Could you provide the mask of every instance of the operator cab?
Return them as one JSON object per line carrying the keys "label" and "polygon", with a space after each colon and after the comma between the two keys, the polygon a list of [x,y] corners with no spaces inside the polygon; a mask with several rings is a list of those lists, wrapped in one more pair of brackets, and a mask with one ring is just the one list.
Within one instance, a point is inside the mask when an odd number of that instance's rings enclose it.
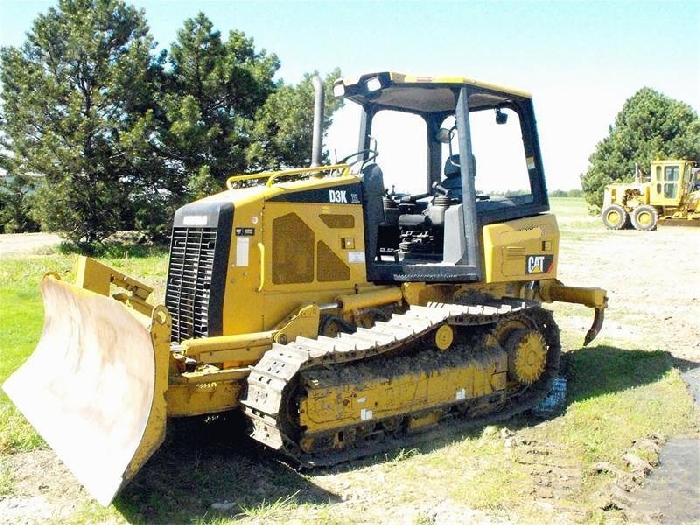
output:
{"label": "operator cab", "polygon": [[365,252],[368,280],[375,282],[418,281],[424,282],[483,281],[482,255],[480,249],[482,227],[487,224],[505,222],[546,212],[549,207],[530,94],[461,78],[424,78],[386,72],[366,75],[356,80],[337,80],[334,93],[359,104],[361,111],[359,146],[351,156],[362,179],[365,217]]}

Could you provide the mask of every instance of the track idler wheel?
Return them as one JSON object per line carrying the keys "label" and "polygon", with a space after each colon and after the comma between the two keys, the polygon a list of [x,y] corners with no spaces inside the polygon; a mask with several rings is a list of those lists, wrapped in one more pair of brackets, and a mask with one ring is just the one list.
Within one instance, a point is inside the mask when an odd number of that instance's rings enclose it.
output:
{"label": "track idler wheel", "polygon": [[525,385],[530,385],[537,381],[541,376],[545,369],[547,350],[547,345],[545,339],[539,331],[528,329],[515,330],[510,334],[504,348],[508,354],[508,361],[509,375],[510,379]]}

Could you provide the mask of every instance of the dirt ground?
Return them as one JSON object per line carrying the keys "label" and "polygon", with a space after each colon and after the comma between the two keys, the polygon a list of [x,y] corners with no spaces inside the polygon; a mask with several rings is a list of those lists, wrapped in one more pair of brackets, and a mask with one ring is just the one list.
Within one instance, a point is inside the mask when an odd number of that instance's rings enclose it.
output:
{"label": "dirt ground", "polygon": [[[676,366],[683,372],[697,375],[700,359],[700,228],[664,228],[648,233],[632,231],[610,232],[601,228],[576,231],[576,241],[561,246],[559,277],[565,284],[600,286],[608,290],[610,303],[600,340],[625,341],[630,349],[665,350],[674,357]],[[203,452],[186,437],[168,445],[171,457],[187,458],[183,464],[161,457],[157,467],[164,478],[182,476],[181,468],[191,469],[192,483],[206,488],[217,479],[227,476],[227,483],[242,483],[255,488],[248,491],[248,496],[259,495],[257,501],[272,501],[278,476],[285,480],[287,494],[304,503],[334,503],[327,516],[314,514],[316,510],[296,511],[289,515],[245,516],[241,518],[244,523],[286,522],[296,523],[327,518],[328,522],[348,522],[347,516],[365,516],[367,523],[512,523],[506,517],[454,506],[446,496],[448,480],[433,480],[427,472],[419,490],[425,492],[418,507],[391,508],[399,488],[387,484],[378,491],[367,491],[364,486],[369,478],[375,486],[390,475],[382,464],[363,464],[358,468],[343,468],[311,476],[300,475],[261,457],[266,453],[248,442],[216,447]],[[74,521],[76,510],[84,507],[89,498],[51,451],[41,450],[8,458],[5,466],[15,473],[13,495],[0,498],[0,523],[37,523]],[[697,440],[681,438],[668,442],[680,451],[666,460],[661,449],[661,464],[642,487],[625,493],[624,523],[700,523],[698,476],[691,475],[700,465],[700,450]],[[578,523],[586,520],[576,509],[557,505],[557,491],[580,484],[582,475],[575,465],[559,464],[553,469],[535,461],[532,476],[544,475],[550,480],[557,477],[557,486],[544,484],[533,504],[557,510],[557,523]],[[134,506],[178,505],[166,486],[151,488],[140,473],[126,490]],[[582,309],[580,313],[556,317],[563,334],[576,334],[581,340],[591,321],[590,313]],[[15,243],[23,240],[2,235],[0,239],[0,254],[19,253]],[[126,520],[134,522],[153,521],[130,506],[118,509]],[[223,500],[200,502],[216,516],[217,509],[225,511],[231,504]],[[237,463],[236,475],[224,470],[223,463]],[[36,250],[38,237],[20,236]],[[576,227],[560,216],[562,230]],[[546,444],[533,444],[530,449],[542,448],[547,455]],[[684,482],[678,474],[689,472],[691,477]],[[673,508],[682,506],[684,514],[674,514]],[[231,477],[247,476],[246,480]],[[662,443],[646,445],[653,448]]]}
{"label": "dirt ground", "polygon": [[0,234],[0,258],[39,252],[56,246],[61,243],[61,238],[55,234],[39,232],[40,233],[8,234]]}
{"label": "dirt ground", "polygon": [[[559,279],[567,284],[600,286],[608,290],[610,308],[606,312],[606,321],[601,336],[614,340],[621,339],[639,341],[640,348],[670,351],[676,358],[700,364],[700,228],[666,226],[654,232],[620,231],[584,231],[576,242],[563,244],[560,249]],[[557,321],[561,327],[575,329],[575,320],[559,317]],[[566,218],[560,219],[562,230],[567,228]],[[648,348],[648,341],[654,341],[654,348]]]}

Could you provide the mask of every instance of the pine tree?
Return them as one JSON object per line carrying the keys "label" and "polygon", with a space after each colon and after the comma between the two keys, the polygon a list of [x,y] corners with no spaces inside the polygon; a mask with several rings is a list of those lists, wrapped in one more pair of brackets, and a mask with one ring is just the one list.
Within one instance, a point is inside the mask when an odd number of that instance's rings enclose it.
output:
{"label": "pine tree", "polygon": [[3,128],[7,144],[21,173],[42,176],[35,200],[34,214],[45,229],[63,232],[71,241],[88,244],[102,240],[122,226],[124,217],[133,209],[132,200],[143,175],[130,148],[149,129],[152,64],[150,53],[152,42],[143,14],[119,0],[59,0],[58,5],[36,19],[25,43],[21,48],[3,48],[0,58],[5,120]]}

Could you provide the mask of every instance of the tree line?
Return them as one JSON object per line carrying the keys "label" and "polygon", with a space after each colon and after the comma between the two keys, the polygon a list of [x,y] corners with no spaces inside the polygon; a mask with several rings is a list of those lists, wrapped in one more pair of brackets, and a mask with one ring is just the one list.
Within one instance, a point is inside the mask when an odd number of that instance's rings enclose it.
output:
{"label": "tree line", "polygon": [[[300,83],[292,86],[274,78],[281,65],[277,55],[255,47],[253,39],[234,29],[223,37],[203,13],[185,21],[169,48],[158,53],[144,13],[120,0],[58,0],[57,6],[37,17],[22,46],[0,49],[1,108],[0,113],[0,171],[7,175],[0,178],[0,231],[55,230],[74,243],[87,247],[100,242],[118,230],[140,230],[153,239],[167,240],[174,210],[183,204],[222,189],[229,175],[310,164],[313,111],[312,74],[306,74]],[[599,212],[606,183],[633,180],[636,164],[643,169],[654,159],[685,158],[700,162],[700,119],[692,107],[645,86],[626,101],[606,136],[590,155],[588,171],[581,175],[582,191],[591,209]],[[332,97],[326,97],[324,129],[341,103]],[[338,68],[323,79],[328,90],[341,72]]]}
{"label": "tree line", "polygon": [[[168,49],[158,53],[144,13],[120,0],[59,0],[56,6],[36,18],[23,46],[0,49],[0,80],[2,84],[2,111],[0,115],[0,168],[6,172],[0,191],[0,223],[5,231],[47,230],[61,232],[68,240],[87,247],[121,229],[137,229],[156,239],[167,239],[174,209],[185,203],[222,189],[229,175],[310,164],[314,93],[310,78],[316,73],[306,74],[300,83],[292,86],[274,78],[281,65],[278,55],[256,48],[253,39],[234,29],[225,38],[203,13],[185,21]],[[325,129],[341,103],[331,97],[326,97]],[[324,77],[327,89],[340,74],[338,68]]]}

